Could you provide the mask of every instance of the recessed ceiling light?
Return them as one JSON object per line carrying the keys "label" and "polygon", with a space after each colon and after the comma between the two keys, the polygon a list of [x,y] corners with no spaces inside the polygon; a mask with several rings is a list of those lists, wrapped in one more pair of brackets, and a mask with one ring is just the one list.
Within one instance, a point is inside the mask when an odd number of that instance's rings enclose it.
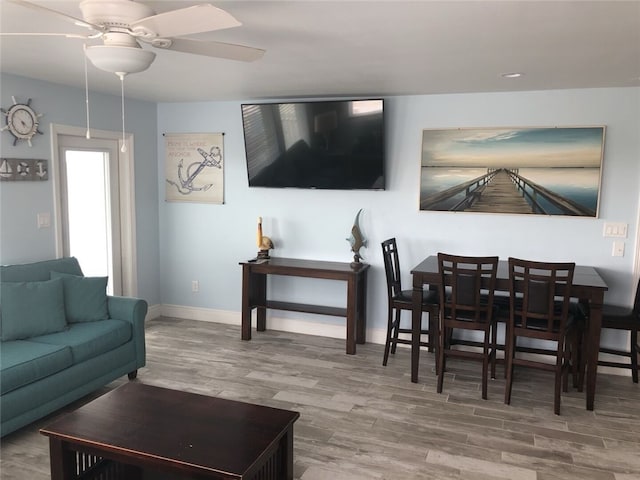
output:
{"label": "recessed ceiling light", "polygon": [[523,76],[524,74],[520,72],[512,72],[508,73],[503,73],[500,75],[504,78],[518,78]]}

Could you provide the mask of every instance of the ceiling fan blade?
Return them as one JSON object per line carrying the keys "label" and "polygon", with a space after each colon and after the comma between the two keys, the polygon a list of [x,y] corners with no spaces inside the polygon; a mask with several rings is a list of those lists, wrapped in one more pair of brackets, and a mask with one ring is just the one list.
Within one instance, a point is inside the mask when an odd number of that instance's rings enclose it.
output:
{"label": "ceiling fan blade", "polygon": [[71,16],[59,11],[55,10],[36,4],[23,0],[6,0],[17,5],[48,13],[48,14],[57,16],[59,18],[78,26],[104,33],[104,28],[100,26],[92,24],[81,19]]}
{"label": "ceiling fan blade", "polygon": [[23,32],[17,33],[13,32],[9,33],[5,32],[0,32],[0,36],[54,36],[70,38],[88,39],[92,39],[97,37],[99,35],[88,35],[65,33],[53,33],[31,32]]}
{"label": "ceiling fan blade", "polygon": [[167,47],[161,43],[157,45],[151,44],[160,48],[181,52],[220,58],[249,62],[257,60],[261,58],[266,50],[241,45],[210,41],[202,41],[176,38],[171,40],[171,44]]}
{"label": "ceiling fan blade", "polygon": [[130,26],[134,34],[139,34],[143,36],[148,32],[152,32],[158,37],[174,37],[212,31],[234,27],[242,25],[231,14],[210,4],[202,4],[194,6],[162,13],[155,15],[133,22]]}

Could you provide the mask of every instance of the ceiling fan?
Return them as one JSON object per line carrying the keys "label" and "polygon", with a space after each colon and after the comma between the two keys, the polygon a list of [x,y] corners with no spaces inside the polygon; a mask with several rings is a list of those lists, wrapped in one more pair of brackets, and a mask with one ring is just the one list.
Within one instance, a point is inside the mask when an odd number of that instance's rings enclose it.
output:
{"label": "ceiling fan", "polygon": [[77,26],[89,29],[88,33],[5,33],[1,35],[22,35],[63,36],[88,40],[101,39],[103,43],[96,45],[86,45],[85,52],[87,58],[99,69],[114,73],[122,78],[126,74],[145,71],[155,59],[156,53],[141,47],[141,43],[158,49],[221,58],[250,62],[262,57],[264,50],[247,46],[213,41],[205,41],[182,38],[183,36],[241,26],[240,22],[227,12],[210,4],[201,4],[157,14],[147,5],[130,0],[82,0],[79,5],[82,15],[82,19],[24,0],[7,0],[12,3],[36,10],[65,20]]}

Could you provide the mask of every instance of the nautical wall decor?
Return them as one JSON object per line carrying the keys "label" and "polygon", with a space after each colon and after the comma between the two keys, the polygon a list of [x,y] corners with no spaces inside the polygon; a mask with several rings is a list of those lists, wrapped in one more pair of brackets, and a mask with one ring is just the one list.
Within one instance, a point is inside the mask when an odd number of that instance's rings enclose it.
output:
{"label": "nautical wall decor", "polygon": [[0,129],[0,131],[8,131],[14,137],[13,146],[16,146],[17,142],[22,140],[27,141],[30,148],[32,145],[32,138],[37,134],[44,134],[39,129],[39,119],[42,115],[35,112],[31,105],[31,98],[28,99],[26,103],[19,103],[12,95],[13,105],[7,109],[0,108],[6,119],[6,125]]}
{"label": "nautical wall decor", "polygon": [[605,126],[578,127],[482,128],[423,130],[420,196],[420,210],[454,211],[497,213],[559,215],[598,217],[601,171],[605,132]]}
{"label": "nautical wall decor", "polygon": [[8,158],[0,158],[0,181],[44,181],[48,180],[48,161],[43,159],[30,159]]}
{"label": "nautical wall decor", "polygon": [[166,190],[166,200],[171,201],[224,204],[223,147],[223,133],[184,133],[182,134],[164,134],[165,140],[166,162],[165,168]]}

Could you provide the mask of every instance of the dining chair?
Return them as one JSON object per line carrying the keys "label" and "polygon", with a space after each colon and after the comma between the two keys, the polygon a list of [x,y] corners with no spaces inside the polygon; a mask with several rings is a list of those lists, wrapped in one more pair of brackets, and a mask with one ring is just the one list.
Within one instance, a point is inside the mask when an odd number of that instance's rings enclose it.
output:
{"label": "dining chair", "polygon": [[[568,373],[572,368],[575,383],[578,370],[578,348],[582,341],[581,337],[583,324],[572,312],[570,297],[575,267],[575,263],[543,262],[509,258],[510,316],[507,324],[506,367],[505,403],[510,405],[512,389],[514,365],[530,367],[554,372],[554,413],[560,415],[560,404],[561,388],[566,392],[568,385]],[[517,356],[516,351],[518,338],[526,338],[556,342],[555,350],[535,349],[536,354],[550,355],[555,357],[555,363],[545,362],[534,356]]]}
{"label": "dining chair", "polygon": [[[382,242],[382,247],[386,278],[388,302],[388,322],[383,362],[383,366],[387,365],[389,353],[395,354],[397,344],[411,344],[411,339],[401,338],[399,334],[411,334],[412,329],[401,327],[401,314],[402,310],[412,311],[412,290],[402,290],[398,250],[395,237]],[[423,290],[422,305],[422,312],[427,312],[429,316],[427,329],[421,328],[421,335],[428,335],[428,342],[420,341],[420,345],[428,348],[430,352],[436,348],[437,330],[438,299],[436,290]]]}
{"label": "dining chair", "polygon": [[636,288],[635,299],[633,307],[624,307],[605,303],[603,306],[602,319],[602,327],[611,329],[622,330],[626,330],[630,332],[630,348],[629,352],[620,348],[616,348],[600,347],[599,352],[624,357],[630,357],[630,363],[622,362],[599,360],[598,365],[611,367],[631,369],[633,383],[638,383],[638,357],[640,353],[640,347],[638,343],[638,332],[640,329],[640,279]]}
{"label": "dining chair", "polygon": [[[440,314],[438,360],[438,372],[437,392],[441,394],[446,368],[446,360],[449,356],[482,361],[482,398],[487,399],[489,364],[491,364],[491,376],[495,379],[496,343],[496,324],[493,312],[493,300],[497,274],[498,256],[484,257],[460,256],[443,253],[438,253],[438,267],[441,280],[440,297]],[[470,330],[483,332],[482,352],[453,349],[451,343],[454,329]]]}

